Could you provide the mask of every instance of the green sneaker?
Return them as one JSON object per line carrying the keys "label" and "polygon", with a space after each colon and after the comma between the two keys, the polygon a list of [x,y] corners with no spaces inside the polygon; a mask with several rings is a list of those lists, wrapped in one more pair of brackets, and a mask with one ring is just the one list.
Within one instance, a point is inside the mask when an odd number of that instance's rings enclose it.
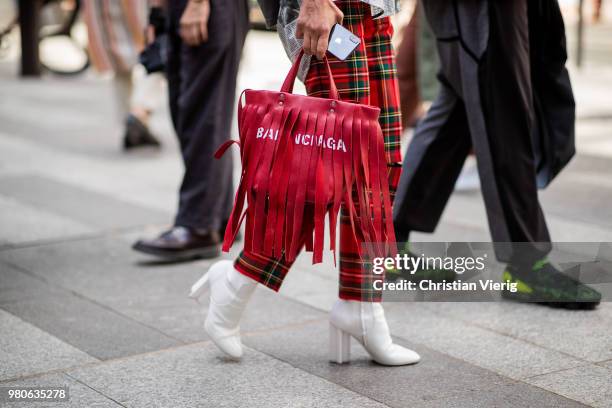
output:
{"label": "green sneaker", "polygon": [[[456,271],[449,269],[425,269],[421,268],[411,273],[413,271],[404,270],[390,269],[386,271],[385,280],[389,282],[394,282],[400,280],[404,280],[414,282],[417,284],[422,281],[427,280],[435,283],[452,282],[456,279]],[[408,249],[409,245],[407,245],[407,248],[400,252],[401,255],[406,254],[410,257],[418,257]]]}
{"label": "green sneaker", "polygon": [[516,301],[537,303],[559,308],[574,309],[593,309],[601,302],[601,294],[592,288],[562,273],[546,260],[537,261],[530,271],[521,270],[517,267],[509,264],[503,274],[502,281],[511,284],[516,284],[516,291],[512,292],[508,289],[502,290],[502,297]]}

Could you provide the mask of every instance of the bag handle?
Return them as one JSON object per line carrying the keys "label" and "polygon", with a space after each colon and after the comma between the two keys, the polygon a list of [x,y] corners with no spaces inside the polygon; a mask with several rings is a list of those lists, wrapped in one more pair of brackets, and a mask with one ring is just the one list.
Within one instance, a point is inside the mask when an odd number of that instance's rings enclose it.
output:
{"label": "bag handle", "polygon": [[[281,92],[292,93],[294,84],[304,52],[305,50],[301,49],[282,86]],[[331,70],[327,56],[324,56],[323,61],[325,65],[330,86],[329,94],[331,99],[340,100],[338,92]]]}

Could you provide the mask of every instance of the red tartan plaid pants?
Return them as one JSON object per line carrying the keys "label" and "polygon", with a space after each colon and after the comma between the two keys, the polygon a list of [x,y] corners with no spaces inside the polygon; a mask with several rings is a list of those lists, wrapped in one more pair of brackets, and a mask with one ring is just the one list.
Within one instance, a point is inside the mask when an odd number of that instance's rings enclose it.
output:
{"label": "red tartan plaid pants", "polygon": [[[391,195],[393,200],[401,171],[401,154],[400,147],[401,123],[399,96],[394,56],[391,40],[393,29],[389,18],[372,19],[370,6],[358,0],[350,0],[337,3],[344,14],[343,26],[361,38],[362,42],[347,60],[341,61],[331,56],[329,60],[335,82],[339,91],[341,99],[380,107],[381,111],[379,119],[384,137]],[[353,236],[349,219],[343,208],[340,215],[339,240],[339,297],[346,300],[367,301],[380,301],[382,293],[373,289],[372,282],[381,276],[373,276],[360,257],[362,246]],[[266,257],[243,251],[235,261],[235,268],[243,274],[274,290],[278,291],[291,265],[284,258],[278,259]],[[305,83],[308,95],[326,97],[329,87],[323,64],[313,58]],[[311,232],[309,227],[305,225],[303,242],[307,232]]]}

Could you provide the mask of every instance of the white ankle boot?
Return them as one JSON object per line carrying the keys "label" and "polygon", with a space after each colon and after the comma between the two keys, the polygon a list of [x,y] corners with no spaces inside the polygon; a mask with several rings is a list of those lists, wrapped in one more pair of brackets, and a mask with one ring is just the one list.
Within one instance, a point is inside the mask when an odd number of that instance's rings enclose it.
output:
{"label": "white ankle boot", "polygon": [[393,366],[405,365],[417,363],[420,359],[419,355],[413,351],[393,343],[381,304],[373,302],[363,302],[338,300],[330,312],[330,360],[339,364],[348,362],[350,358],[350,335],[360,342],[373,360],[382,365]]}
{"label": "white ankle boot", "polygon": [[191,288],[190,297],[197,300],[210,290],[210,299],[208,311],[204,327],[211,340],[225,353],[232,358],[239,359],[243,355],[240,333],[239,322],[245,307],[258,283],[243,275],[234,269],[232,261],[224,260],[215,263],[210,268]]}

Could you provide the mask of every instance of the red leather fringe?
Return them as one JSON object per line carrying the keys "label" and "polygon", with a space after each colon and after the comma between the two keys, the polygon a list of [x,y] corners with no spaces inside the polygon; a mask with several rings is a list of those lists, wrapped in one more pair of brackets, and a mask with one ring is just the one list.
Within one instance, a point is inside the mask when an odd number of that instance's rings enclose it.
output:
{"label": "red leather fringe", "polygon": [[[233,142],[241,146],[242,171],[233,210],[225,232],[223,250],[228,252],[245,216],[250,220],[245,236],[245,249],[253,253],[279,259],[284,256],[287,261],[292,262],[300,252],[304,232],[310,233],[306,241],[306,248],[313,251],[313,263],[322,262],[325,218],[329,220],[330,249],[336,254],[336,227],[340,208],[343,203],[348,212],[353,232],[358,242],[368,242],[371,256],[384,256],[395,253],[391,206],[382,133],[377,120],[361,118],[356,109],[352,115],[340,117],[333,111],[318,115],[281,104],[258,105],[248,104],[243,108],[239,106],[239,126],[241,142],[229,141],[222,146],[215,156],[220,157]],[[335,140],[343,140],[347,151],[317,146],[303,146],[295,143],[294,138],[298,135],[334,135]],[[256,139],[254,135],[258,128],[278,130],[278,137]],[[312,206],[313,211],[305,211],[308,206]],[[245,199],[248,205],[245,210]]]}
{"label": "red leather fringe", "polygon": [[[228,141],[221,146],[214,156],[219,157],[235,142],[240,146],[242,170],[233,208],[224,236],[223,250],[228,252],[242,223],[246,216],[244,248],[250,252],[291,262],[296,258],[303,244],[313,254],[312,263],[322,262],[326,216],[329,221],[330,248],[336,260],[336,227],[341,204],[347,209],[355,240],[366,243],[365,249],[370,257],[396,255],[390,195],[382,132],[378,120],[379,109],[373,107],[339,101],[333,80],[331,92],[336,98],[330,100],[290,94],[299,60],[289,74],[281,92],[246,90],[244,107],[240,101],[238,108],[240,142]],[[308,135],[312,144],[301,143],[299,138]],[[338,148],[340,141],[344,144],[344,148]]]}

